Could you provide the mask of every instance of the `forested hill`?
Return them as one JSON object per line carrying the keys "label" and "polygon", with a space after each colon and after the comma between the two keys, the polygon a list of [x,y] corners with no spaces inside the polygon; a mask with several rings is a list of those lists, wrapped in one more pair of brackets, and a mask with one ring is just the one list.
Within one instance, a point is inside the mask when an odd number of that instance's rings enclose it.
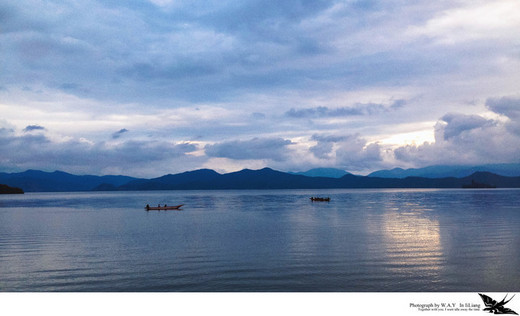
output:
{"label": "forested hill", "polygon": [[124,176],[104,176],[82,175],[75,175],[60,171],[47,172],[36,170],[28,170],[20,173],[0,173],[0,183],[6,184],[10,186],[21,188],[26,192],[56,192],[79,191],[89,191],[103,184],[110,186],[112,189],[133,180],[136,180],[136,178]]}

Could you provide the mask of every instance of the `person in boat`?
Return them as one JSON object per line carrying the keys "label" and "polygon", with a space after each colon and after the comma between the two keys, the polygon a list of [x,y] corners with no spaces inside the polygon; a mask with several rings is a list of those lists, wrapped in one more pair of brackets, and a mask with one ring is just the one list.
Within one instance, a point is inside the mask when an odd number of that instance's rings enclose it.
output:
{"label": "person in boat", "polygon": [[165,204],[164,206],[166,209],[167,205],[167,204]]}
{"label": "person in boat", "polygon": [[147,209],[145,210],[149,210],[150,208],[149,204],[147,204],[145,208]]}

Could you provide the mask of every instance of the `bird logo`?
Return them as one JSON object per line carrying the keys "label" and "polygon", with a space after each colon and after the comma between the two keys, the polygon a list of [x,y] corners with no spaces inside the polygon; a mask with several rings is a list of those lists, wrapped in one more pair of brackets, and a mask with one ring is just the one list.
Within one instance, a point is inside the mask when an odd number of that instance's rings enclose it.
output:
{"label": "bird logo", "polygon": [[499,302],[496,301],[490,297],[486,295],[478,293],[482,299],[486,308],[483,309],[483,311],[489,311],[489,313],[500,314],[514,314],[518,315],[516,312],[506,307],[503,306],[508,303],[515,295],[514,295],[506,301],[507,295]]}

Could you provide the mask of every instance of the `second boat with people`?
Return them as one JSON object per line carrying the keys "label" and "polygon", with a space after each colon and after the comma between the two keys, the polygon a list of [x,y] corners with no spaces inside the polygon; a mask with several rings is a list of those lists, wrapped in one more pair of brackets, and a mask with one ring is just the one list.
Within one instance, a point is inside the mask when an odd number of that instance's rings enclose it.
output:
{"label": "second boat with people", "polygon": [[322,198],[324,197],[311,197],[310,200],[314,202],[330,202],[330,197]]}
{"label": "second boat with people", "polygon": [[161,210],[180,210],[180,208],[184,205],[182,204],[173,206],[169,206],[165,204],[164,206],[159,205],[155,207],[152,207],[147,204],[145,207],[146,212],[147,211],[156,210],[160,211]]}

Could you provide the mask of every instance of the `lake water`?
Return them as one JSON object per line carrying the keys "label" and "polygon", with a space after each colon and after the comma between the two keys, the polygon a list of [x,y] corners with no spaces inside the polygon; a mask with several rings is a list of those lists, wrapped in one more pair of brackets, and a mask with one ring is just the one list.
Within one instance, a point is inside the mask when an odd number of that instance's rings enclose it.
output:
{"label": "lake water", "polygon": [[[0,291],[237,291],[346,291],[362,292],[386,291],[468,291],[511,292],[520,291],[520,190],[512,189],[462,190],[361,190],[193,191],[38,193],[0,196]],[[185,204],[182,211],[144,211],[144,205]],[[309,196],[331,196],[331,202],[310,202]]]}

